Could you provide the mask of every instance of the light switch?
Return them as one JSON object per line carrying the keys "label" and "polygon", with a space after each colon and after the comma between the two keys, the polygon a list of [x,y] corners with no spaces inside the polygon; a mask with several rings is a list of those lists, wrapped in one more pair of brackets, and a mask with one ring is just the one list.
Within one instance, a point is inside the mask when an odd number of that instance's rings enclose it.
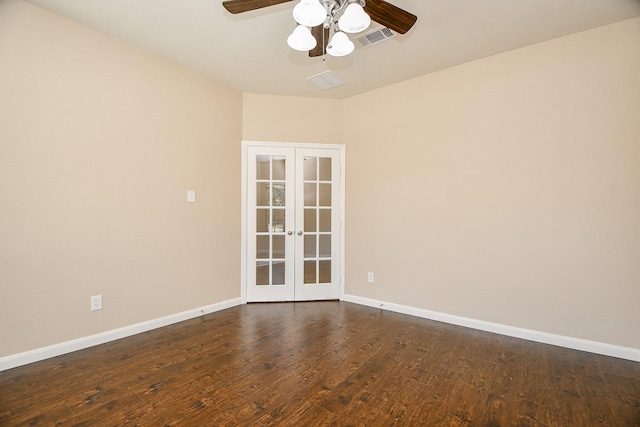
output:
{"label": "light switch", "polygon": [[196,201],[196,194],[194,190],[188,190],[187,195],[187,202],[191,203],[195,203]]}

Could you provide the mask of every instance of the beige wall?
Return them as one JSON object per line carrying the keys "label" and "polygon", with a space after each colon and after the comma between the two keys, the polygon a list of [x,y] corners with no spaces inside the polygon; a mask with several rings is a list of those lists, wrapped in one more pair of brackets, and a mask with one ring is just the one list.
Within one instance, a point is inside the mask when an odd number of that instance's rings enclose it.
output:
{"label": "beige wall", "polygon": [[[345,116],[356,125],[345,127],[347,158],[347,293],[354,295],[545,332],[640,349],[640,115],[640,19],[634,19],[480,60],[345,100]],[[376,282],[370,285],[366,280],[368,271],[375,272]]]}
{"label": "beige wall", "polygon": [[[235,298],[240,296],[240,157],[242,94],[128,45],[23,2],[5,1],[0,4],[0,198],[0,357],[90,335]],[[104,310],[92,313],[89,309],[90,295],[103,294]],[[186,190],[197,190],[197,203],[186,204]]]}
{"label": "beige wall", "polygon": [[333,144],[342,144],[343,126],[343,100],[335,100],[277,96],[245,93],[243,97],[243,139],[249,141],[290,142]]}

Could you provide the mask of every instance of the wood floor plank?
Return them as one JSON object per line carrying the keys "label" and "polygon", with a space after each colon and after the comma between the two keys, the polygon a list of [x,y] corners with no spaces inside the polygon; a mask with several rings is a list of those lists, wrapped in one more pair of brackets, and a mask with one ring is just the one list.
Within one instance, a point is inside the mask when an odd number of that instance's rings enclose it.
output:
{"label": "wood floor plank", "polygon": [[342,302],[253,304],[239,306],[127,338],[0,373],[0,425],[191,426],[431,426],[624,426],[640,427],[640,363],[565,349]]}

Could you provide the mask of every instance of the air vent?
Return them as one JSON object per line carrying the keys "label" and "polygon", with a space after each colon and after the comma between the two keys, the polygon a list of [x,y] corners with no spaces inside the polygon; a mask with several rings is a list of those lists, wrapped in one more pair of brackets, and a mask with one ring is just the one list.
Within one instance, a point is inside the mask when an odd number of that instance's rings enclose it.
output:
{"label": "air vent", "polygon": [[324,72],[307,78],[307,80],[313,83],[319,87],[323,90],[326,90],[344,84],[344,82],[342,81],[330,71]]}
{"label": "air vent", "polygon": [[362,47],[366,48],[392,38],[396,36],[394,32],[388,28],[383,26],[368,32],[356,38]]}

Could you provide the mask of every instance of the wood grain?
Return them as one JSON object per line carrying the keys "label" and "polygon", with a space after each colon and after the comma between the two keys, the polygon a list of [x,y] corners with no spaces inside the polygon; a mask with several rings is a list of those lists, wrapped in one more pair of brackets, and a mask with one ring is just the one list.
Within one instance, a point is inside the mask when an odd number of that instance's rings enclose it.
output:
{"label": "wood grain", "polygon": [[223,5],[230,13],[235,14],[247,12],[283,3],[289,2],[294,0],[229,0],[222,3]]}
{"label": "wood grain", "polygon": [[64,426],[79,425],[114,426],[127,425],[170,426],[425,426],[640,426],[640,363],[535,343],[342,302],[295,303],[243,305],[117,341],[0,373],[0,426]]}

